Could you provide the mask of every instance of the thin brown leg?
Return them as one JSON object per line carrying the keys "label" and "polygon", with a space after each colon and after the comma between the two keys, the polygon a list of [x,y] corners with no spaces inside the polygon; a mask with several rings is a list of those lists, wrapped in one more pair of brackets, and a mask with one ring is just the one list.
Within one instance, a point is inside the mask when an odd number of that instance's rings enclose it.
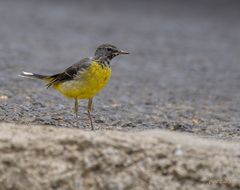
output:
{"label": "thin brown leg", "polygon": [[78,117],[78,99],[75,99],[75,102],[74,111],[76,115],[76,126],[78,127],[79,126]]}
{"label": "thin brown leg", "polygon": [[88,115],[90,122],[91,126],[91,130],[94,130],[94,128],[91,115],[92,107],[93,98],[91,98],[90,100],[89,98],[88,105]]}

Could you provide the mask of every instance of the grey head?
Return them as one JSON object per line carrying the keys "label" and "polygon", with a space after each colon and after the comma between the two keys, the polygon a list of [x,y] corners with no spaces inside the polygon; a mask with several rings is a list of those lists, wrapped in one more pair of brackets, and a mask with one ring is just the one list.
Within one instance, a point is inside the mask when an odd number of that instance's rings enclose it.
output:
{"label": "grey head", "polygon": [[95,57],[93,58],[104,61],[109,61],[113,59],[115,57],[122,54],[130,54],[127,52],[119,49],[113,45],[109,44],[103,44],[99,46],[95,52]]}

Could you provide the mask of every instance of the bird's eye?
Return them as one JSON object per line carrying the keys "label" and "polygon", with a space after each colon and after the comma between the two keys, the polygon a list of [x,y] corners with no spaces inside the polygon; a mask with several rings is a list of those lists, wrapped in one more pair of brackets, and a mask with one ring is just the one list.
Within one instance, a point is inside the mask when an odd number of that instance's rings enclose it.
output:
{"label": "bird's eye", "polygon": [[107,51],[111,52],[109,51],[113,50],[111,48],[107,48]]}

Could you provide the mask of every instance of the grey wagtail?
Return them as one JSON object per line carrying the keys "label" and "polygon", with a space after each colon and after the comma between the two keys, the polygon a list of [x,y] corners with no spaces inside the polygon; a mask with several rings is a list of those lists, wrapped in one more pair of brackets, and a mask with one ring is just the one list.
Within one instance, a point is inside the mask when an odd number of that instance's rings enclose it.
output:
{"label": "grey wagtail", "polygon": [[48,88],[52,87],[62,93],[65,97],[70,98],[75,100],[74,111],[76,115],[77,125],[78,123],[78,99],[88,99],[88,116],[90,121],[91,129],[94,130],[94,128],[91,115],[93,98],[102,90],[109,81],[111,76],[111,72],[110,61],[115,57],[122,54],[129,54],[128,52],[120,50],[116,47],[110,44],[102,44],[96,49],[94,57],[85,58],[81,60],[77,63],[66,69],[62,72],[51,76],[37,74],[33,73],[23,72],[18,76],[24,77],[43,80]]}

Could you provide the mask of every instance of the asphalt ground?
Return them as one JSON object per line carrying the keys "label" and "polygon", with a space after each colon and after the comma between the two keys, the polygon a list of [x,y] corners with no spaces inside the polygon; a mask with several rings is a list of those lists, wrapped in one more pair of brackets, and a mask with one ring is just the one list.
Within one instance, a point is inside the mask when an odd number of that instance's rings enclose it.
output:
{"label": "asphalt ground", "polygon": [[[82,58],[92,56],[97,46],[103,43],[111,43],[122,49],[132,52],[129,56],[120,56],[112,61],[113,74],[110,83],[94,100],[94,109],[93,116],[96,128],[100,130],[120,130],[125,131],[134,130],[165,129],[190,133],[200,136],[226,139],[239,138],[240,134],[240,34],[240,4],[236,1],[161,1],[37,1],[31,0],[7,1],[1,0],[0,5],[0,121],[25,124],[36,124],[53,125],[57,127],[75,127],[75,118],[73,112],[73,101],[66,99],[60,94],[52,89],[47,90],[42,82],[17,77],[21,71],[33,72],[43,74],[55,74],[68,67]],[[90,129],[86,111],[86,101],[81,101],[80,128]]]}

